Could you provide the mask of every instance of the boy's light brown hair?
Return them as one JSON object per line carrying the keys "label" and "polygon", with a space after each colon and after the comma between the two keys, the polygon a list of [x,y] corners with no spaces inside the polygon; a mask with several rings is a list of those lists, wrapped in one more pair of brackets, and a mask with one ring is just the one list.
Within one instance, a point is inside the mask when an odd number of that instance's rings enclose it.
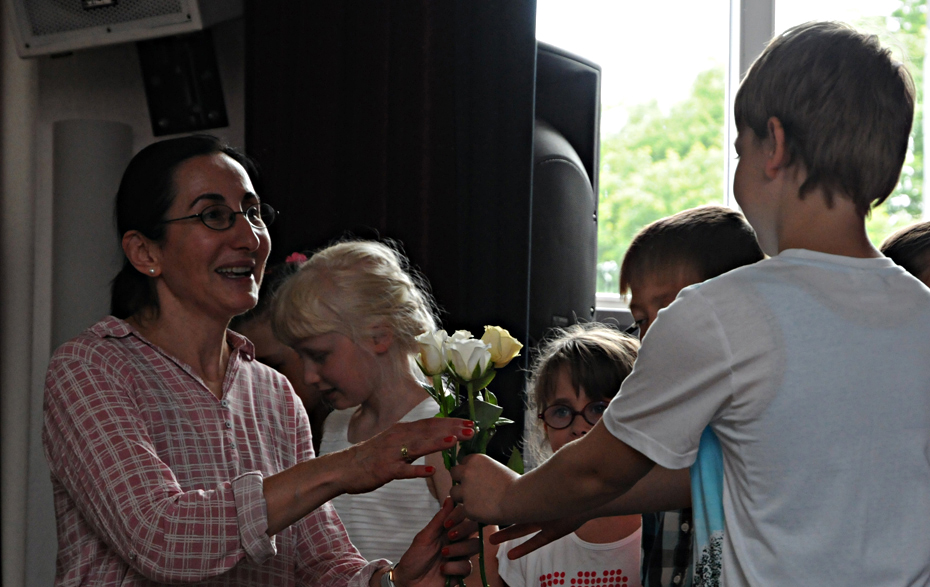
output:
{"label": "boy's light brown hair", "polygon": [[808,175],[800,190],[800,198],[816,188],[822,188],[830,207],[837,192],[849,195],[864,218],[873,204],[878,205],[888,197],[897,183],[906,153],[913,119],[915,96],[913,80],[904,65],[894,60],[889,50],[882,47],[876,36],[863,34],[844,24],[832,22],[813,22],[794,27],[773,39],[753,64],[739,88],[735,101],[735,118],[737,129],[750,128],[759,139],[768,138],[767,121],[776,116],[783,125],[790,161],[802,163]]}
{"label": "boy's light brown hair", "polygon": [[702,281],[720,275],[738,267],[756,262],[764,258],[754,231],[741,213],[723,206],[709,205],[687,210],[658,220],[643,228],[633,239],[622,262],[620,274],[620,294],[628,294],[632,283],[646,275],[666,274],[684,269],[697,271]]}
{"label": "boy's light brown hair", "polygon": [[904,228],[887,238],[880,247],[882,253],[910,273],[925,283],[930,284],[930,220]]}

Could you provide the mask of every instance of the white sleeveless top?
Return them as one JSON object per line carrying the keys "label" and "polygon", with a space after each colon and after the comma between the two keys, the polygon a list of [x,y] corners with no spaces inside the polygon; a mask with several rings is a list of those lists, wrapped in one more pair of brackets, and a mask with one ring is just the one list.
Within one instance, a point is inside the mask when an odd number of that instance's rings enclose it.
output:
{"label": "white sleeveless top", "polygon": [[[345,494],[334,498],[332,502],[349,535],[350,540],[368,561],[383,558],[397,562],[410,545],[414,536],[428,523],[439,509],[440,503],[430,493],[425,478],[394,480],[371,493],[354,495]],[[349,419],[358,407],[333,412],[325,419],[320,452],[321,456],[353,446],[347,438]],[[433,417],[439,412],[438,404],[431,398],[427,398],[405,415],[399,422],[409,422]],[[420,458],[414,463],[423,464],[425,458]]]}

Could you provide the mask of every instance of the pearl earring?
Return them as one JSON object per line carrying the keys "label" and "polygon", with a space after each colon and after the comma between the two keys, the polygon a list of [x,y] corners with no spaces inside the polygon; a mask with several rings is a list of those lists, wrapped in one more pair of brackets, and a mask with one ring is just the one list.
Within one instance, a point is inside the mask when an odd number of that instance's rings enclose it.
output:
{"label": "pearl earring", "polygon": [[150,268],[149,271],[150,274],[153,275],[155,274],[155,270],[154,268]]}

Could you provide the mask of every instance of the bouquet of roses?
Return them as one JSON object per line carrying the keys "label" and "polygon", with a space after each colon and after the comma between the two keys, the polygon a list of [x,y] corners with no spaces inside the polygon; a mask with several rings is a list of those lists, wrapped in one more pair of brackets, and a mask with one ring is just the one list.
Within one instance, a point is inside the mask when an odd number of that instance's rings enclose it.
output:
{"label": "bouquet of roses", "polygon": [[[502,416],[503,410],[498,404],[496,396],[487,388],[496,375],[496,370],[505,367],[519,352],[523,345],[506,330],[496,326],[487,326],[481,339],[475,339],[470,332],[458,330],[451,337],[443,330],[423,333],[416,339],[421,347],[417,362],[421,370],[433,383],[425,387],[440,406],[438,417],[456,417],[468,419],[475,423],[475,436],[470,440],[443,452],[446,469],[451,469],[461,457],[470,454],[485,454],[489,440],[498,426],[513,422]],[[522,457],[516,448],[510,458],[509,467],[522,474]],[[484,565],[483,539],[482,530],[479,525],[479,536],[482,540],[480,559],[482,583],[487,587]]]}

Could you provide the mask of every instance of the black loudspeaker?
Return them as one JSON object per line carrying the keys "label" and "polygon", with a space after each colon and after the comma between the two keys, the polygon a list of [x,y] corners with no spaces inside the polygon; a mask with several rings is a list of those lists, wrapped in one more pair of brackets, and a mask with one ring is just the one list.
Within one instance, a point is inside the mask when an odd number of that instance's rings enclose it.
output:
{"label": "black loudspeaker", "polygon": [[243,0],[6,0],[10,10],[17,50],[20,57],[27,57],[66,52],[98,46],[167,36],[200,30],[218,22],[243,15]]}
{"label": "black loudspeaker", "polygon": [[564,327],[575,323],[594,320],[596,284],[599,135],[599,114],[600,66],[540,42],[537,49],[536,120],[534,135],[534,159],[529,331],[530,344],[535,345],[551,327]]}
{"label": "black loudspeaker", "polygon": [[200,131],[228,126],[228,119],[211,32],[210,29],[193,33],[138,42],[137,46],[153,134],[157,136]]}

